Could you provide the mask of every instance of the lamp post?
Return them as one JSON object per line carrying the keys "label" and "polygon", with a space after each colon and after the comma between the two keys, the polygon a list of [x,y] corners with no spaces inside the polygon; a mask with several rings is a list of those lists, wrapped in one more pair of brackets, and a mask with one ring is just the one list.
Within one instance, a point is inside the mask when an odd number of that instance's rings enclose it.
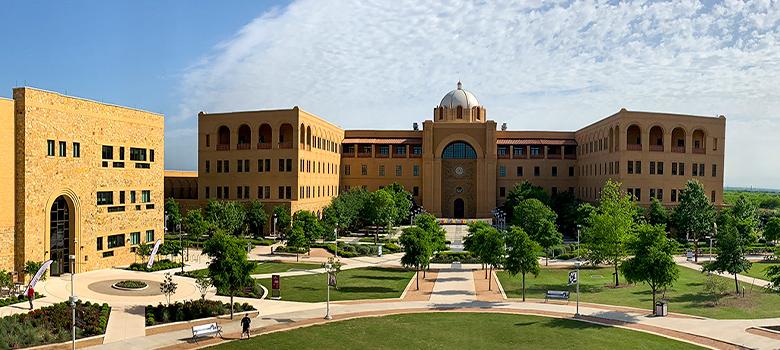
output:
{"label": "lamp post", "polygon": [[75,279],[74,279],[76,263],[76,255],[71,255],[69,256],[72,268],[71,269],[71,295],[69,299],[70,305],[72,309],[72,350],[76,350],[76,304],[77,298],[75,294],[74,283]]}
{"label": "lamp post", "polygon": [[332,316],[330,314],[330,309],[329,305],[330,297],[329,299],[330,291],[330,277],[332,265],[330,263],[326,263],[325,265],[326,273],[327,292],[326,307],[326,314],[324,318],[324,319],[328,320],[332,320]]}
{"label": "lamp post", "polygon": [[577,279],[576,286],[576,308],[575,317],[579,317],[579,290],[580,282],[579,273],[581,263],[580,258],[580,235],[581,225],[577,224],[577,260],[575,264],[576,268]]}
{"label": "lamp post", "polygon": [[335,221],[334,231],[335,241],[335,252],[334,254],[337,259],[338,257],[338,221]]}
{"label": "lamp post", "polygon": [[185,262],[184,258],[183,239],[183,235],[181,229],[181,224],[179,223],[177,224],[177,228],[179,235],[180,241],[180,245],[179,250],[180,248],[181,262],[182,263],[181,270],[182,275],[184,272],[184,268]]}
{"label": "lamp post", "polygon": [[275,212],[273,215],[273,234],[275,238],[278,238],[277,231],[276,232],[276,227],[278,216]]}
{"label": "lamp post", "polygon": [[717,234],[717,223],[713,222],[713,234],[710,238],[709,256],[710,254],[709,260],[712,260],[713,256],[712,255],[713,241],[715,238]]}

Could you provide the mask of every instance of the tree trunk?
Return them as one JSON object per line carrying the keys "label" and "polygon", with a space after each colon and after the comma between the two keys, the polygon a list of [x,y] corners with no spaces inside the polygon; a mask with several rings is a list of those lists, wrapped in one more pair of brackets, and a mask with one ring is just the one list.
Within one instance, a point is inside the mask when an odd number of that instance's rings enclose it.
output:
{"label": "tree trunk", "polygon": [[299,252],[297,251],[297,247],[296,249],[296,262],[299,262]]}
{"label": "tree trunk", "polygon": [[417,268],[416,278],[416,282],[417,290],[419,290],[419,265]]}
{"label": "tree trunk", "polygon": [[698,249],[698,240],[695,236],[694,238],[694,262],[697,263],[698,261],[699,250]]}
{"label": "tree trunk", "polygon": [[618,287],[619,285],[618,267],[618,265],[617,260],[614,265],[615,273],[615,287]]}
{"label": "tree trunk", "polygon": [[545,258],[545,266],[549,266],[549,252],[547,252]]}
{"label": "tree trunk", "polygon": [[736,272],[734,275],[736,291],[736,292],[739,297],[740,290],[739,292],[739,287],[738,280]]}
{"label": "tree trunk", "polygon": [[525,273],[522,273],[522,301],[525,302]]}
{"label": "tree trunk", "polygon": [[423,277],[425,280],[426,276],[426,268],[424,268],[422,269],[423,273]]}
{"label": "tree trunk", "polygon": [[[493,290],[492,289],[492,278],[489,278],[488,280],[489,284],[489,291]],[[492,277],[492,265],[491,267],[491,277]]]}
{"label": "tree trunk", "polygon": [[656,316],[657,316],[655,305],[656,305],[656,289],[655,287],[651,285],[652,301],[652,305],[653,315]]}
{"label": "tree trunk", "polygon": [[231,291],[230,300],[230,317],[232,321],[234,314],[234,304],[233,300],[234,296],[234,292]]}
{"label": "tree trunk", "polygon": [[488,277],[488,268],[487,264],[483,264],[483,267],[485,271],[485,279],[489,278]]}

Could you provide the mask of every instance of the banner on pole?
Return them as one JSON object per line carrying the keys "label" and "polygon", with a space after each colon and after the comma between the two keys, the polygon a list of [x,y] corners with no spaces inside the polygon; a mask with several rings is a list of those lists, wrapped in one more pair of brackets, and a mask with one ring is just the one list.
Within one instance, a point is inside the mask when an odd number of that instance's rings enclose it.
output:
{"label": "banner on pole", "polygon": [[45,262],[42,265],[31,280],[24,292],[23,294],[26,296],[30,288],[34,288],[37,283],[45,272],[49,268],[53,261],[49,260]]}
{"label": "banner on pole", "polygon": [[578,277],[578,271],[570,271],[568,277],[568,285],[572,285],[577,283]]}
{"label": "banner on pole", "polygon": [[153,265],[155,258],[156,253],[157,253],[162,242],[159,238],[155,243],[155,244],[151,253],[147,266],[147,268],[151,268]]}
{"label": "banner on pole", "polygon": [[276,274],[272,275],[272,296],[271,294],[272,299],[279,299],[281,298],[280,291],[280,276],[281,275]]}
{"label": "banner on pole", "polygon": [[337,281],[336,274],[334,273],[328,273],[328,284],[329,286],[336,287],[337,285]]}

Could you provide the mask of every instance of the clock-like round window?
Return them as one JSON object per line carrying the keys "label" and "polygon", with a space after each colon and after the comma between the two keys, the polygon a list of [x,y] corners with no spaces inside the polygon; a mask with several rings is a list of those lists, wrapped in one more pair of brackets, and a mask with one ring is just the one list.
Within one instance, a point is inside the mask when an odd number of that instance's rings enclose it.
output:
{"label": "clock-like round window", "polygon": [[457,193],[461,193],[463,192],[463,188],[459,186],[457,187],[455,188],[457,189],[455,189]]}
{"label": "clock-like round window", "polygon": [[454,171],[456,175],[461,176],[464,174],[464,170],[463,167],[459,166],[455,168]]}

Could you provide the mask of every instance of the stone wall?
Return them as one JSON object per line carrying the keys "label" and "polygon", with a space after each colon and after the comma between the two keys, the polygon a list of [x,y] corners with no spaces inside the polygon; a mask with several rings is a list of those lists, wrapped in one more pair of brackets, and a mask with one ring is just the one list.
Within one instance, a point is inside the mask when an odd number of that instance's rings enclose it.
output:
{"label": "stone wall", "polygon": [[13,115],[14,101],[0,98],[0,248],[0,270],[5,270],[9,271],[14,269],[14,205],[14,120]]}

